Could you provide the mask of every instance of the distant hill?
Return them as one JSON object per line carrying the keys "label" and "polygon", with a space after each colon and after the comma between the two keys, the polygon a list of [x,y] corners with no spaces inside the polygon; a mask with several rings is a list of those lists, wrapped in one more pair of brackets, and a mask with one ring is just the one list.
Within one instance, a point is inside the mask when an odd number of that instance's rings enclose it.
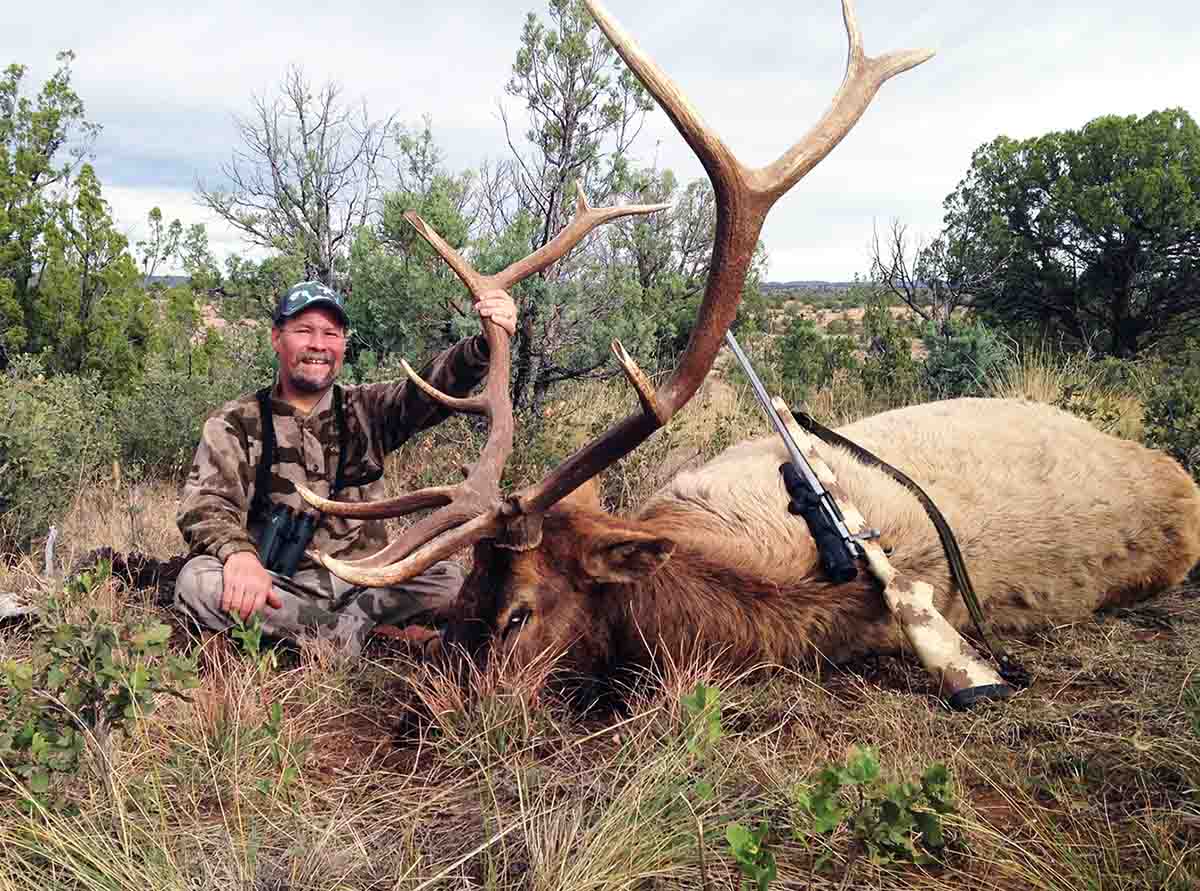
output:
{"label": "distant hill", "polygon": [[839,292],[849,290],[855,282],[843,282],[816,280],[796,280],[798,281],[774,282],[764,282],[761,286],[763,291],[767,293],[789,291],[810,291]]}
{"label": "distant hill", "polygon": [[143,285],[148,288],[155,285],[159,285],[168,288],[184,285],[190,281],[190,277],[186,275],[155,275],[144,278]]}

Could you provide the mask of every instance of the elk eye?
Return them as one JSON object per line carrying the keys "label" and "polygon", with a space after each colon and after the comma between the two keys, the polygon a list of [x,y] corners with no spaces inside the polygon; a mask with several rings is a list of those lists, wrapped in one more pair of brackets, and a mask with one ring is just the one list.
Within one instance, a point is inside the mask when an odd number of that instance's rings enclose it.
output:
{"label": "elk eye", "polygon": [[531,610],[527,608],[517,608],[510,616],[503,630],[503,635],[506,636],[511,632],[515,630],[519,630],[525,623],[531,615]]}

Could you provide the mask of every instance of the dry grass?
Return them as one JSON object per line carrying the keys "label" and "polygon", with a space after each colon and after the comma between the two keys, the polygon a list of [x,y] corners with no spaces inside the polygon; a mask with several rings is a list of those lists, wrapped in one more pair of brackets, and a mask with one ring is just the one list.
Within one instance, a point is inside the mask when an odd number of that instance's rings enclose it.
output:
{"label": "dry grass", "polygon": [[1100,428],[1115,435],[1134,440],[1141,440],[1144,408],[1137,396],[1130,392],[1102,384],[1099,373],[1088,355],[1083,353],[1061,354],[1043,345],[1016,347],[1011,359],[987,383],[987,396],[1024,399],[1062,406],[1087,418]]}
{"label": "dry grass", "polygon": [[[675,666],[659,677],[633,680],[622,712],[587,715],[566,707],[540,690],[539,678],[497,666],[461,685],[447,673],[381,650],[356,666],[338,665],[321,652],[305,652],[293,668],[264,671],[215,638],[201,658],[203,682],[191,705],[171,702],[117,743],[110,776],[83,775],[71,790],[79,813],[0,811],[0,888],[398,888],[611,889],[737,887],[737,873],[722,836],[728,823],[768,820],[781,888],[1191,888],[1200,877],[1200,740],[1195,736],[1200,590],[1175,593],[1133,611],[1009,642],[1034,675],[1034,685],[1010,703],[966,714],[947,713],[937,702],[919,665],[895,659],[819,676],[772,670],[732,678],[714,664]],[[874,745],[888,774],[911,778],[936,759],[949,763],[959,795],[953,846],[944,864],[928,868],[873,865],[845,827],[828,838],[809,833],[795,806],[795,791],[825,763],[843,758],[852,745]],[[723,736],[706,754],[689,753],[681,699],[699,681],[721,689]],[[298,781],[281,789],[271,785],[280,768],[259,730],[275,701],[285,710],[282,738],[288,746],[307,743]],[[111,584],[97,593],[103,610],[151,610]],[[0,643],[7,655],[24,648],[12,629]],[[701,779],[716,790],[709,799],[695,793]]]}
{"label": "dry grass", "polygon": [[[1192,587],[1134,609],[1005,642],[1033,675],[1033,686],[1008,703],[964,714],[946,712],[916,661],[897,658],[808,674],[769,668],[732,678],[715,664],[670,666],[657,677],[628,679],[623,710],[581,713],[546,693],[541,681],[552,665],[518,673],[501,664],[462,680],[380,644],[355,666],[313,647],[273,669],[253,663],[221,637],[202,642],[200,686],[190,704],[171,701],[114,743],[110,769],[81,774],[68,789],[76,809],[23,815],[7,805],[13,777],[0,773],[0,889],[547,889],[736,889],[740,879],[723,834],[729,822],[767,823],[780,874],[771,888],[1191,889],[1200,881],[1200,591]],[[857,745],[876,746],[887,774],[908,779],[939,759],[952,771],[959,804],[946,862],[932,867],[874,865],[846,826],[825,838],[809,831],[795,796],[820,768]],[[764,426],[746,393],[711,385],[666,429],[610,473],[604,492],[612,507],[629,510],[669,474],[673,460],[699,460]],[[128,483],[119,481],[82,494],[59,528],[75,554],[105,544],[166,556],[176,551],[173,484],[142,486],[131,526]],[[391,473],[405,486],[453,475],[476,446],[480,431],[456,421],[399,454]],[[631,410],[631,398],[615,384],[573,394],[551,408],[556,429],[596,429]],[[721,689],[723,737],[703,753],[690,752],[683,698],[699,682]],[[146,595],[109,581],[69,610],[163,618]],[[58,589],[32,556],[0,575],[0,586],[42,601]],[[576,444],[543,432],[518,459],[512,482],[538,474]],[[28,627],[0,628],[0,660],[27,658],[34,639]],[[1054,401],[1064,391],[1044,371],[1021,379],[1023,395]],[[826,417],[852,417],[862,406],[830,393]],[[274,702],[283,708],[278,747],[262,731]],[[300,766],[295,782],[279,782],[286,765]]]}

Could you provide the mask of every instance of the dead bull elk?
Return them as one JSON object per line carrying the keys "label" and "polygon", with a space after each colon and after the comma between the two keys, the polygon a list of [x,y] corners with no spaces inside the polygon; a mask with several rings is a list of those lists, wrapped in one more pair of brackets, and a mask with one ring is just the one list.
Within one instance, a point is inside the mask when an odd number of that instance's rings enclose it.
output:
{"label": "dead bull elk", "polygon": [[[322,555],[326,567],[347,580],[366,585],[396,584],[468,545],[476,545],[476,567],[460,597],[458,639],[470,641],[470,631],[521,661],[565,651],[564,665],[588,675],[706,647],[737,663],[808,661],[817,652],[832,660],[901,648],[903,624],[866,573],[847,585],[831,585],[821,577],[813,543],[802,520],[790,515],[779,472],[783,446],[770,439],[735,446],[699,471],[682,475],[653,497],[635,520],[604,514],[587,483],[662,427],[690,399],[710,369],[736,311],[749,262],[769,208],[847,135],[884,81],[930,58],[925,50],[866,57],[850,1],[842,2],[849,45],[846,75],[830,107],[804,138],[768,167],[750,170],[705,126],[686,98],[595,0],[586,5],[619,53],[658,101],[702,162],[716,190],[717,222],[705,295],[687,348],[675,370],[656,391],[618,342],[612,347],[642,407],[578,452],[539,483],[507,497],[499,492],[500,473],[512,449],[508,337],[500,328],[485,322],[493,363],[482,395],[457,400],[433,390],[407,369],[417,386],[453,409],[487,414],[492,428],[480,458],[457,486],[434,487],[380,503],[342,504],[303,493],[316,508],[343,516],[388,517],[438,507],[375,556],[348,564]],[[1054,409],[1014,402],[963,400],[908,408],[864,420],[841,431],[924,484],[957,532],[986,614],[1001,628],[1073,619],[1105,604],[1148,595],[1180,580],[1200,554],[1200,495],[1190,479],[1166,457],[1109,437]],[[933,586],[932,607],[961,629],[967,613],[954,599],[942,547],[914,496],[835,448],[821,450],[846,492],[881,533],[900,577],[919,576]],[[548,266],[602,221],[653,207],[589,209],[581,197],[578,218],[548,246],[493,277],[481,276],[413,214],[410,220],[477,297],[489,287],[506,287]]]}
{"label": "dead bull elk", "polygon": [[[804,522],[788,514],[778,466],[788,459],[780,439],[772,437],[737,444],[700,469],[680,474],[652,497],[633,520],[603,513],[593,488],[582,488],[547,514],[540,547],[524,553],[481,548],[462,597],[465,618],[489,633],[493,646],[520,664],[566,650],[560,666],[589,677],[603,676],[616,666],[646,665],[656,658],[716,655],[732,666],[813,664],[817,658],[838,663],[866,653],[893,654],[909,643],[895,613],[886,607],[880,584],[866,571],[844,586],[826,582]],[[962,399],[924,404],[875,415],[838,431],[914,477],[939,506],[958,538],[985,616],[993,628],[1011,630],[1080,620],[1098,608],[1135,602],[1181,581],[1200,556],[1200,490],[1170,457],[1101,433],[1084,421],[1050,406],[1013,400]],[[933,588],[933,606],[959,631],[969,627],[968,612],[953,584],[937,533],[914,495],[879,469],[863,464],[840,447],[817,447],[847,496],[881,533],[880,541],[900,578],[926,580]],[[466,644],[472,642],[472,624],[455,629]]]}

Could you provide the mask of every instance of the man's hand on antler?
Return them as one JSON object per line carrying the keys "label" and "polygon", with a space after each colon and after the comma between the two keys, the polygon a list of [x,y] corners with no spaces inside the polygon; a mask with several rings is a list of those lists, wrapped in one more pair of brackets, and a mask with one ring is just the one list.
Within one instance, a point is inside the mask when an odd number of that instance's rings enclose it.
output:
{"label": "man's hand on antler", "polygon": [[506,291],[496,288],[484,292],[476,305],[476,309],[481,317],[492,321],[505,331],[510,337],[515,334],[516,324],[516,307],[514,302]]}

